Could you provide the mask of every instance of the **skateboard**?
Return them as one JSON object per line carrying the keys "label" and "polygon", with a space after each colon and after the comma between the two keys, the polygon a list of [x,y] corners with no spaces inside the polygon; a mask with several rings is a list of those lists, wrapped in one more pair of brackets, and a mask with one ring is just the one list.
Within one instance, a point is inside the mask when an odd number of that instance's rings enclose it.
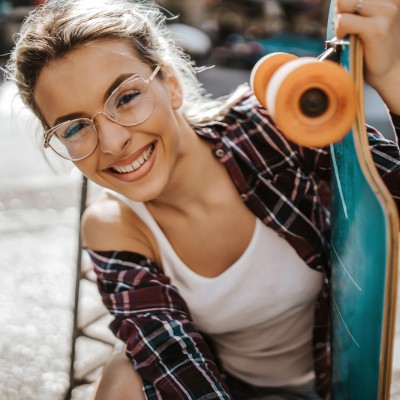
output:
{"label": "skateboard", "polygon": [[342,40],[335,39],[333,31],[334,1],[331,1],[327,30],[326,51],[316,59],[301,59],[289,54],[279,53],[268,55],[257,63],[251,73],[251,85],[260,103],[268,109],[278,126],[288,139],[302,146],[330,146],[332,162],[331,198],[331,269],[332,357],[332,400],[363,400],[390,399],[398,272],[398,241],[399,219],[395,203],[375,168],[369,148],[366,130],[363,97],[363,59],[362,44],[355,35]]}

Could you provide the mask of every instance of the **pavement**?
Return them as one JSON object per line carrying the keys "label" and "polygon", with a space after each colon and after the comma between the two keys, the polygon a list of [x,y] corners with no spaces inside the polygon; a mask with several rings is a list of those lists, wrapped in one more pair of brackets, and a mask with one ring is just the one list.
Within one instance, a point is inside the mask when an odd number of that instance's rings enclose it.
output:
{"label": "pavement", "polygon": [[[65,164],[55,163],[51,167],[39,150],[35,137],[40,128],[33,123],[32,117],[15,98],[15,87],[4,83],[0,88],[0,248],[2,277],[0,281],[0,324],[1,328],[0,345],[0,400],[61,400],[69,384],[69,358],[72,323],[73,295],[77,249],[78,209],[81,177]],[[89,397],[82,392],[74,397],[82,400]]]}
{"label": "pavement", "polygon": [[[77,237],[81,175],[70,166],[50,156],[49,163],[39,149],[40,128],[16,98],[14,84],[0,84],[0,255],[0,328],[0,400],[62,400],[68,385],[68,374],[74,286],[77,251]],[[247,79],[248,72],[217,70],[204,72],[202,77],[206,87],[215,95],[225,94],[227,88],[221,88],[221,82],[232,86]],[[101,349],[85,341],[78,343],[78,364],[83,364]],[[82,293],[82,305],[89,309],[99,307],[100,299],[94,288],[86,288]],[[400,399],[400,350],[396,350],[392,399]],[[93,387],[87,386],[73,392],[73,400],[89,400]],[[396,327],[396,349],[400,349],[400,326]],[[372,117],[380,121],[384,111],[381,104],[379,117]],[[383,126],[390,132],[390,127],[383,120]]]}

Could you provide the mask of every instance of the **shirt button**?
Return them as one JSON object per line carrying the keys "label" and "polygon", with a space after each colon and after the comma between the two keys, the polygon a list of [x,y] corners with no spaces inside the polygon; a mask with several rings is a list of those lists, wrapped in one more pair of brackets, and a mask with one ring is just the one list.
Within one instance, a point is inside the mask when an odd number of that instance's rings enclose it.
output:
{"label": "shirt button", "polygon": [[248,198],[247,194],[243,194],[245,193],[241,194],[240,196],[242,200],[243,201],[247,201],[248,199]]}
{"label": "shirt button", "polygon": [[221,149],[217,149],[215,153],[218,158],[222,158],[225,154],[225,151]]}
{"label": "shirt button", "polygon": [[323,342],[320,342],[316,343],[315,347],[318,349],[322,349],[325,348],[325,344]]}
{"label": "shirt button", "polygon": [[212,131],[212,129],[210,128],[204,128],[202,129],[204,133],[211,133]]}
{"label": "shirt button", "polygon": [[327,374],[326,373],[322,373],[318,375],[318,378],[322,380],[326,378]]}

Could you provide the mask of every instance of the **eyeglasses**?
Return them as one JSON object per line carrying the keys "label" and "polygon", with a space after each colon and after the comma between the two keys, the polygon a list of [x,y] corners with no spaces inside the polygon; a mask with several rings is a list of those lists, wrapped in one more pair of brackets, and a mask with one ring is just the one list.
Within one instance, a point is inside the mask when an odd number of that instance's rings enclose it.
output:
{"label": "eyeglasses", "polygon": [[149,78],[146,80],[136,74],[127,79],[114,90],[106,101],[103,110],[93,115],[91,119],[87,118],[81,118],[65,121],[44,132],[44,148],[50,148],[63,158],[73,161],[78,161],[86,158],[94,152],[98,144],[99,138],[94,121],[95,116],[102,114],[112,121],[122,126],[133,126],[138,125],[146,121],[153,112],[155,103],[154,99],[154,95],[149,85],[154,79],[162,66],[157,66]]}

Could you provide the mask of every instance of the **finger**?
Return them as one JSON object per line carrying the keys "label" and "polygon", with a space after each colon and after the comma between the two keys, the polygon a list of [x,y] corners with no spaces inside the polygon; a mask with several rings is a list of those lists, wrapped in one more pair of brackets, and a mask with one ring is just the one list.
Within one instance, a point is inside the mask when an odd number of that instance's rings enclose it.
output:
{"label": "finger", "polygon": [[388,11],[393,12],[393,10],[398,10],[399,6],[399,0],[337,0],[336,5],[336,14],[343,14],[345,13],[356,14],[364,16],[371,16],[378,15],[384,13],[385,15]]}
{"label": "finger", "polygon": [[369,15],[363,10],[363,14],[344,13],[344,12],[337,14],[335,22],[335,33],[338,38],[342,38],[349,34],[357,34],[363,37],[367,37],[371,36],[379,39],[389,34],[391,29],[397,24],[400,16],[399,8],[388,1],[381,0],[379,1],[369,1],[367,4],[371,13]]}
{"label": "finger", "polygon": [[337,14],[335,21],[335,34],[338,39],[344,39],[347,35],[352,34],[356,34],[361,35],[361,31],[363,30],[363,26],[366,22],[366,17],[362,17],[358,15],[350,14]]}
{"label": "finger", "polygon": [[355,34],[359,36],[363,41],[374,38],[379,39],[385,36],[389,30],[389,26],[384,19],[379,19],[371,17],[366,17],[353,14],[339,14],[336,18],[335,25],[335,29],[336,37],[340,39],[346,38],[345,37],[350,34]]}
{"label": "finger", "polygon": [[392,50],[387,49],[388,40],[391,36],[390,27],[386,20],[369,17],[368,18],[350,14],[341,14],[337,20],[336,25],[335,34],[338,39],[343,39],[350,34],[355,34],[360,38],[366,48],[371,49],[377,57],[379,55],[387,58],[388,54],[385,56],[385,52],[396,52],[396,48],[392,46]]}
{"label": "finger", "polygon": [[372,11],[371,12],[372,2],[367,0],[337,0],[336,5],[336,14],[346,14],[348,13],[353,14],[357,14],[366,16],[371,15]]}

